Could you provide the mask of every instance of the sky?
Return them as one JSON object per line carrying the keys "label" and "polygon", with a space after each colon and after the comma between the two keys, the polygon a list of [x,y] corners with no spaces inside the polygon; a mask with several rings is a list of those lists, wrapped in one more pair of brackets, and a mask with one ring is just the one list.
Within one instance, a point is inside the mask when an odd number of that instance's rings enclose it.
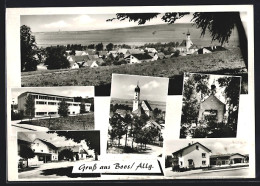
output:
{"label": "sky", "polygon": [[235,139],[216,139],[197,140],[191,139],[193,140],[182,139],[184,140],[167,140],[165,143],[166,155],[171,155],[172,153],[185,147],[189,145],[188,144],[193,142],[194,143],[199,142],[203,145],[208,148],[212,151],[212,155],[222,154],[235,153],[248,154],[249,152],[249,148],[250,148],[247,142],[243,140]]}
{"label": "sky", "polygon": [[12,96],[12,102],[13,100],[16,105],[18,97],[21,93],[23,93],[27,91],[40,93],[44,93],[57,95],[62,96],[76,97],[80,96],[84,98],[89,97],[94,97],[94,86],[72,86],[74,87],[68,86],[70,87],[47,87],[41,88],[37,87],[33,88],[12,88],[11,92]]}
{"label": "sky", "polygon": [[45,140],[49,142],[58,147],[65,146],[72,146],[82,144],[86,143],[83,141],[80,142],[82,143],[77,143],[70,139],[71,140],[66,140],[65,137],[60,137],[55,133],[38,132],[24,132],[27,137],[33,141],[37,138]]}
{"label": "sky", "polygon": [[134,91],[137,85],[138,84],[140,88],[140,99],[142,100],[155,101],[166,102],[166,100],[168,93],[168,85],[169,79],[167,78],[150,77],[146,76],[128,75],[113,74],[112,76],[111,91],[111,98],[130,99],[134,99],[134,95],[135,91]]}
{"label": "sky", "polygon": [[[122,21],[116,20],[109,22],[105,21],[117,16],[114,14],[83,14],[79,15],[75,14],[68,15],[64,15],[58,14],[60,15],[22,15],[20,20],[20,24],[29,26],[33,32],[39,32],[64,31],[77,31],[98,30],[120,28],[139,26],[137,22],[130,22],[127,20]],[[155,18],[151,20],[146,22],[145,25],[167,24],[160,19],[164,14],[160,14]],[[187,15],[182,18],[176,21],[176,23],[190,23],[191,19],[192,19],[192,15]],[[241,17],[242,21],[246,21],[246,13],[241,13]]]}
{"label": "sky", "polygon": [[[218,79],[222,77],[229,77],[225,75],[212,75],[212,73],[209,77],[208,84],[209,89],[211,89],[211,85],[214,83],[216,87],[216,92],[215,96],[221,101],[224,103],[226,103],[225,93],[224,92],[225,87],[219,87],[219,84],[217,80]],[[240,78],[242,77],[238,77],[236,78]],[[185,78],[185,80],[187,79],[189,78]],[[236,90],[239,91],[241,90]],[[233,75],[232,77],[234,77]]]}

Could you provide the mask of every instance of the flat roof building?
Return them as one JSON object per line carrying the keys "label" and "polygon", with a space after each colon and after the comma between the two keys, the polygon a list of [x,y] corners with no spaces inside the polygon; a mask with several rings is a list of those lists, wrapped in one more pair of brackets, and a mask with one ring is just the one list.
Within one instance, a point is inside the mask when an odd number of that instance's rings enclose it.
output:
{"label": "flat roof building", "polygon": [[[58,116],[58,109],[59,105],[62,100],[65,100],[69,106],[69,110],[68,114],[71,115],[75,115],[80,113],[80,108],[81,102],[75,102],[73,97],[63,96],[50,94],[33,92],[24,92],[18,96],[18,110],[21,111],[25,111],[25,107],[26,99],[28,96],[32,96],[34,98],[35,104],[35,117],[46,116],[50,116],[48,115],[54,116]],[[85,103],[85,108],[86,112],[90,112],[91,103]]]}

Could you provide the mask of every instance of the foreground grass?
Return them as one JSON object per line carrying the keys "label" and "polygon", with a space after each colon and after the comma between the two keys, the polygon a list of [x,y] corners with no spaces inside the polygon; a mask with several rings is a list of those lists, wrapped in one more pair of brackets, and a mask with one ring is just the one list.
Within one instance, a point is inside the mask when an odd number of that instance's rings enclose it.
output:
{"label": "foreground grass", "polygon": [[[139,64],[112,66],[102,66],[95,68],[83,68],[76,70],[62,70],[27,72],[22,73],[22,86],[27,87],[52,86],[110,86],[112,73],[139,75],[150,76],[167,77],[173,79],[181,75],[185,72],[196,72],[209,73],[213,72],[217,74],[242,75],[247,74],[241,52],[239,48],[232,48],[228,50],[216,52],[210,54],[198,55],[193,55],[153,61],[154,62],[146,62]],[[182,88],[182,78],[177,79],[176,85]],[[243,78],[243,84],[247,85],[247,78]],[[246,90],[246,87],[241,90]]]}
{"label": "foreground grass", "polygon": [[[32,120],[30,124],[28,121],[25,121],[20,124],[29,124],[37,126],[46,127],[50,129],[48,130],[93,130],[94,128],[94,113],[92,112],[86,115],[78,116],[72,116],[56,118],[46,119]],[[85,122],[80,122],[83,121]]]}

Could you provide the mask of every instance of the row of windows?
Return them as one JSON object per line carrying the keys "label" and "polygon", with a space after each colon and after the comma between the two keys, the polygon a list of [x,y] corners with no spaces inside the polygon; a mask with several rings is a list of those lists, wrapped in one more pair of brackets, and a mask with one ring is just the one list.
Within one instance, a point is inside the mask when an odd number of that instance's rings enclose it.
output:
{"label": "row of windows", "polygon": [[[59,101],[58,103],[56,102],[48,102],[40,101],[36,101],[36,104],[41,105],[48,105],[46,104],[51,105],[60,105]],[[80,106],[80,104],[74,104],[76,103],[71,104],[73,103],[68,103],[69,106]],[[85,106],[90,106],[90,104],[86,104]]]}
{"label": "row of windows", "polygon": [[36,112],[36,115],[40,116],[41,115],[54,115],[58,113],[56,112]]}
{"label": "row of windows", "polygon": [[39,99],[50,100],[54,100],[63,101],[61,100],[69,101],[73,102],[75,100],[72,98],[67,98],[53,97],[49,96],[35,95],[30,95],[35,99]]}
{"label": "row of windows", "polygon": [[[206,161],[202,161],[202,165],[206,165]],[[181,160],[180,162],[180,166],[183,166],[183,162]]]}
{"label": "row of windows", "polygon": [[[206,153],[202,153],[202,158],[206,158]],[[177,155],[174,155],[173,158],[177,158]],[[180,157],[182,157],[182,154],[180,154]]]}

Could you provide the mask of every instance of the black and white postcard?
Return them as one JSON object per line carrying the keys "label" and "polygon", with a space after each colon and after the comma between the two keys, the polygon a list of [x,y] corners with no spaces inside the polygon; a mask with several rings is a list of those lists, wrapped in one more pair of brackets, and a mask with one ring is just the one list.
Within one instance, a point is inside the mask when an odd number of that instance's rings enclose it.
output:
{"label": "black and white postcard", "polygon": [[[254,69],[254,5],[220,5],[190,6],[181,6],[76,7],[24,8],[6,8],[6,55],[7,99],[6,103],[7,121],[7,177],[8,181],[22,181],[33,180],[42,181],[55,179],[60,181],[78,179],[106,180],[145,179],[175,179],[195,171],[200,171],[196,178],[201,178],[200,174],[207,169],[208,178],[224,178],[221,169],[225,169],[227,177],[255,178]],[[190,147],[195,147],[194,153],[206,148],[206,163],[201,154],[198,164],[196,156],[176,162],[173,159]],[[86,137],[87,133],[92,135],[95,142],[100,142],[99,150],[93,154],[92,140],[86,140],[86,147],[79,137]],[[37,145],[48,147],[48,152],[43,149],[36,149]],[[23,149],[29,152],[30,157],[24,156]],[[69,137],[66,132],[73,134]]]}

